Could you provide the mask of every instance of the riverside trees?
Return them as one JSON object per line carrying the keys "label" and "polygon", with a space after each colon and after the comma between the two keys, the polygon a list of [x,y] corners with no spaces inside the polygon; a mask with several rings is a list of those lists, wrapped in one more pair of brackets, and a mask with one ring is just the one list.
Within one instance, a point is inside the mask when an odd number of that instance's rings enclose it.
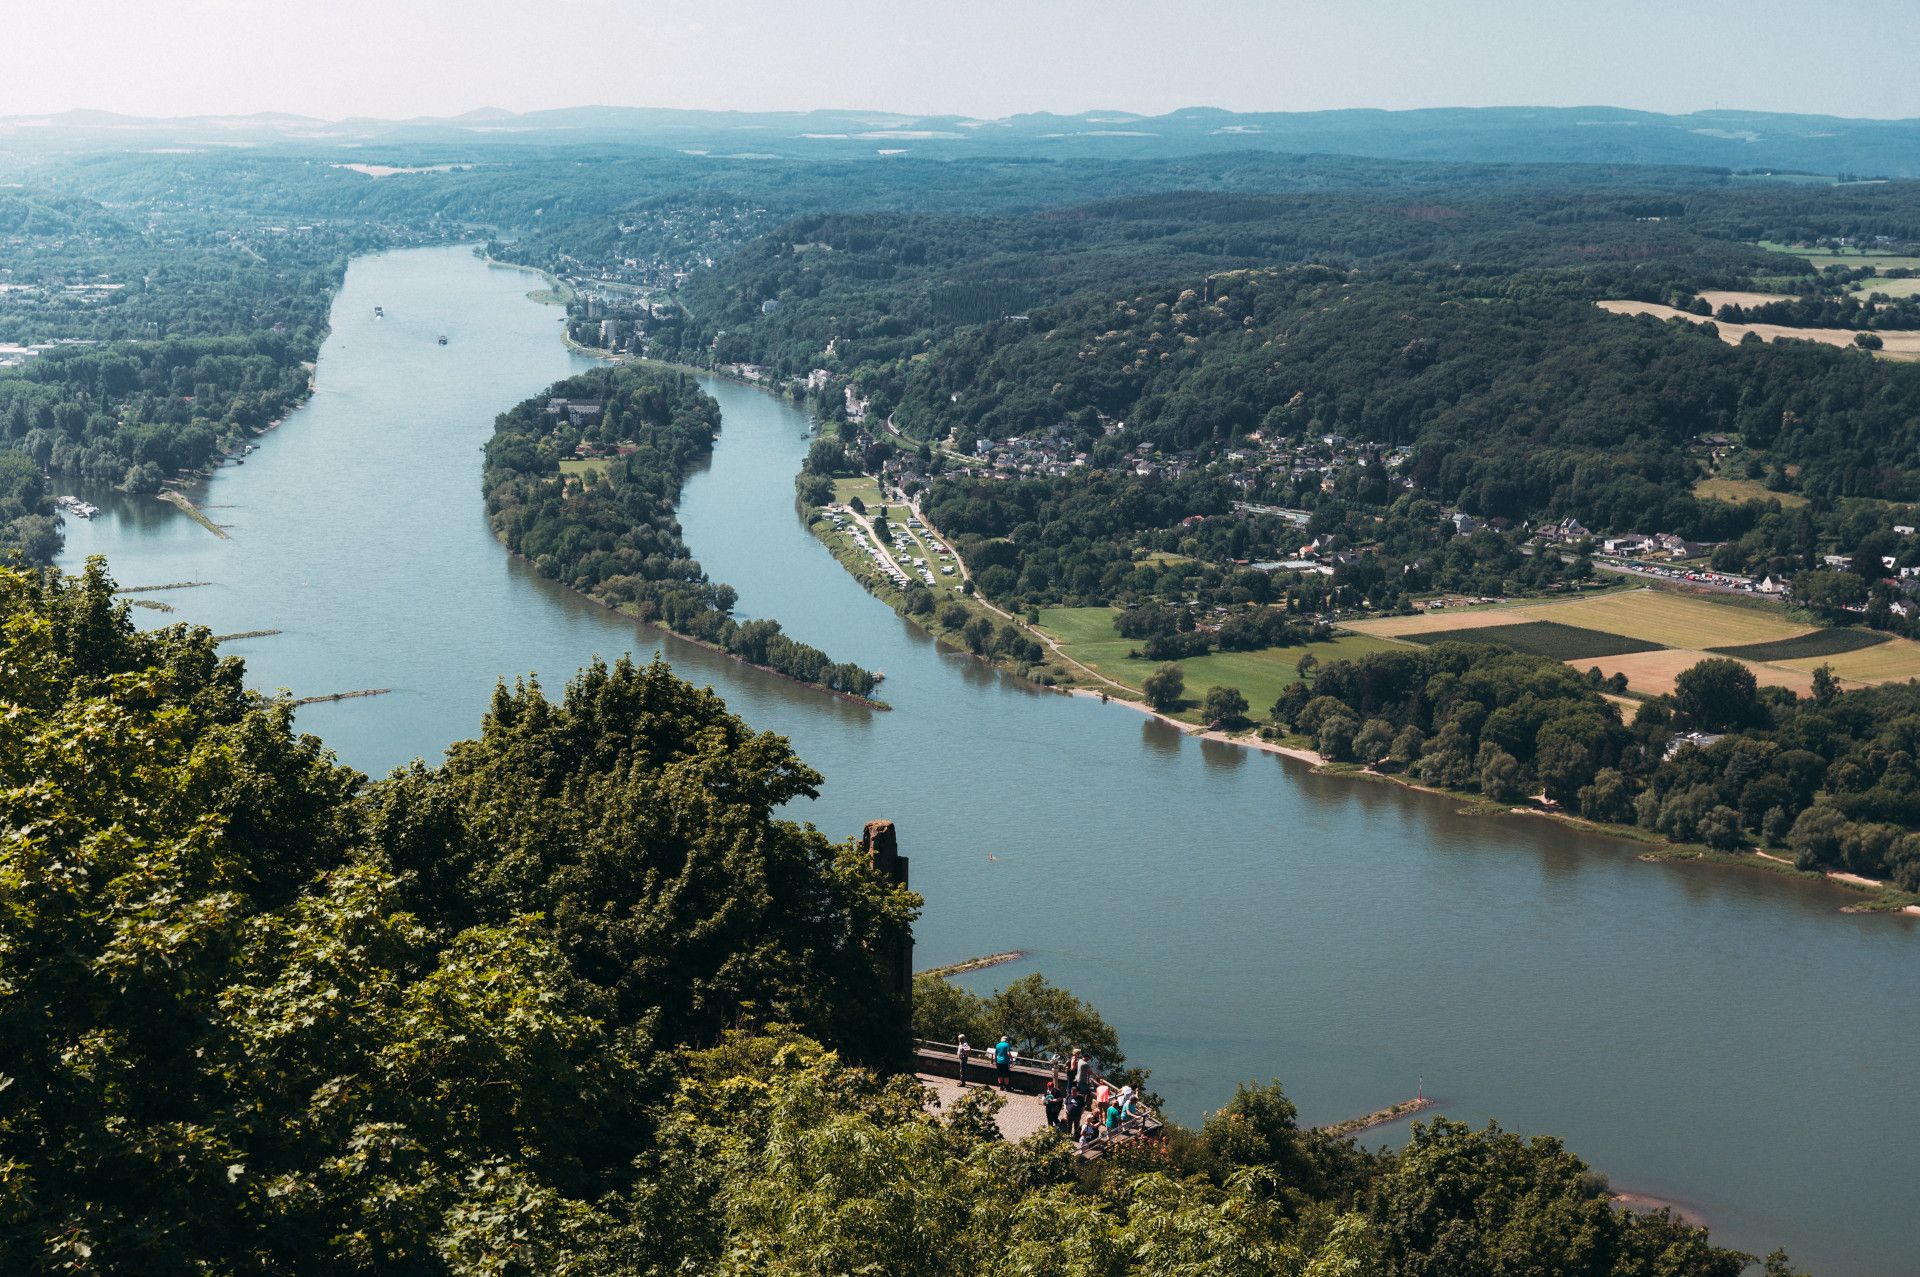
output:
{"label": "riverside trees", "polygon": [[[1376,762],[1379,742],[1391,738],[1393,758],[1427,783],[1450,789],[1476,789],[1503,802],[1540,794],[1592,820],[1637,824],[1682,842],[1701,842],[1724,851],[1757,844],[1791,849],[1802,868],[1837,869],[1893,881],[1906,891],[1920,891],[1920,779],[1912,760],[1920,755],[1920,683],[1836,690],[1830,680],[1823,695],[1804,699],[1783,688],[1755,688],[1752,674],[1735,661],[1712,657],[1679,675],[1677,696],[1647,701],[1628,725],[1589,680],[1560,662],[1491,645],[1448,642],[1415,651],[1380,652],[1318,666],[1312,685],[1291,684],[1271,709],[1273,721],[1312,738],[1322,753],[1338,761],[1353,757],[1361,734],[1369,739],[1360,761]],[[1683,732],[1727,733],[1697,746]]]}
{"label": "riverside trees", "polygon": [[[733,588],[710,580],[681,538],[675,512],[684,479],[696,464],[710,455],[719,425],[718,405],[684,374],[625,364],[568,378],[500,415],[487,448],[483,480],[491,526],[504,543],[546,575],[640,619],[710,644],[800,681],[864,697],[873,691],[879,679],[859,665],[833,662],[823,651],[785,636],[776,620],[735,621]],[[579,473],[567,474],[560,464],[585,454],[601,458]]]}

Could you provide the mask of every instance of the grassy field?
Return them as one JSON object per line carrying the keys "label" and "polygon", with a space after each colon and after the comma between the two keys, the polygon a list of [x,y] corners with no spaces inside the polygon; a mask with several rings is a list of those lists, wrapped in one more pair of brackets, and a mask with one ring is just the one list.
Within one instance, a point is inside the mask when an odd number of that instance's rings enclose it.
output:
{"label": "grassy field", "polygon": [[877,481],[867,476],[857,476],[849,478],[836,478],[833,482],[834,498],[836,502],[845,503],[858,496],[871,515],[880,503],[880,491]]}
{"label": "grassy field", "polygon": [[1808,504],[1807,499],[1797,494],[1774,492],[1758,481],[1715,477],[1698,481],[1691,490],[1696,497],[1736,504],[1752,500],[1765,501],[1778,501],[1783,508],[1791,509]]}
{"label": "grassy field", "polygon": [[603,458],[566,458],[558,462],[560,473],[580,478],[584,481],[591,475],[606,468],[608,461]]}
{"label": "grassy field", "polygon": [[1864,250],[1848,250],[1835,253],[1822,249],[1799,248],[1761,240],[1758,246],[1764,249],[1801,257],[1818,266],[1840,265],[1848,267],[1873,266],[1879,269],[1920,268],[1920,257]]}
{"label": "grassy field", "polygon": [[1787,662],[1803,659],[1828,657],[1857,651],[1887,642],[1893,636],[1869,630],[1837,627],[1817,630],[1792,638],[1769,642],[1709,648],[1716,654],[1763,662]]}
{"label": "grassy field", "polygon": [[1860,281],[1853,286],[1851,291],[1857,294],[1864,295],[1883,293],[1890,297],[1898,298],[1920,295],[1920,276],[1894,279],[1875,278]]}
{"label": "grassy field", "polygon": [[[1393,649],[1398,644],[1364,635],[1344,635],[1331,641],[1255,652],[1216,652],[1178,662],[1185,676],[1187,704],[1178,716],[1194,722],[1200,721],[1199,704],[1209,686],[1234,686],[1247,697],[1252,715],[1261,719],[1286,686],[1298,680],[1297,665],[1302,656],[1311,652],[1320,662],[1357,658],[1373,651]],[[1144,679],[1158,668],[1160,662],[1128,658],[1127,653],[1139,646],[1139,641],[1122,637],[1113,630],[1114,611],[1109,608],[1043,608],[1040,628],[1060,642],[1068,655],[1106,676],[1137,691]]]}
{"label": "grassy field", "polygon": [[1406,636],[1410,641],[1426,644],[1454,641],[1499,643],[1521,651],[1561,661],[1579,661],[1593,658],[1656,650],[1660,645],[1608,632],[1566,625],[1551,621],[1523,621],[1504,625],[1480,625],[1452,630],[1435,630]]}

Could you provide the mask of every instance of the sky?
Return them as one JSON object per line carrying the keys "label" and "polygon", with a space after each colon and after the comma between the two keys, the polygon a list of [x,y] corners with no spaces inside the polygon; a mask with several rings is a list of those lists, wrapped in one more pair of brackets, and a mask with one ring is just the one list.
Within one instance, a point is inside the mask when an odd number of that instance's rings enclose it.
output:
{"label": "sky", "polygon": [[1124,110],[1150,114],[1198,104],[1246,111],[1501,105],[1613,105],[1671,112],[1731,108],[1890,118],[1920,117],[1918,0],[1851,0],[1843,5],[1767,0],[835,0],[0,0],[0,115],[35,115],[82,107],[157,116],[284,111],[321,117],[449,115],[487,106],[518,111],[583,104],[757,110],[837,107],[994,117],[1028,111]]}

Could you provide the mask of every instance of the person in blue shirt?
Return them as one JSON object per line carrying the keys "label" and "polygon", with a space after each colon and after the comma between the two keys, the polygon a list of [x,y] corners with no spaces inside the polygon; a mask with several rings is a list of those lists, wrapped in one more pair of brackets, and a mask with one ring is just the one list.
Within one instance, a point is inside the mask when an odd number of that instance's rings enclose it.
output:
{"label": "person in blue shirt", "polygon": [[1004,1033],[994,1048],[994,1057],[998,1084],[1003,1091],[1011,1088],[1011,1067],[1013,1050],[1008,1036]]}

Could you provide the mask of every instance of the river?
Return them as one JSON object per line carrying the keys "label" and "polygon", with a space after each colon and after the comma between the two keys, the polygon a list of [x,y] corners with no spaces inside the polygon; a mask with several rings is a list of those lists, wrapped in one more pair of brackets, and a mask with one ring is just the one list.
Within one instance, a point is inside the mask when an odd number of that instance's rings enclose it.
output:
{"label": "river", "polygon": [[[142,625],[191,620],[223,633],[277,628],[281,635],[232,643],[258,687],[308,695],[386,686],[391,695],[302,708],[298,722],[374,775],[473,733],[496,678],[536,674],[553,690],[590,657],[663,651],[687,679],[711,684],[752,724],[785,734],[828,780],[820,799],[794,814],[841,838],[872,817],[894,818],[927,910],[918,928],[917,966],[1018,948],[1031,958],[972,978],[979,988],[1036,969],[1097,1004],[1178,1117],[1194,1121],[1246,1078],[1282,1077],[1307,1123],[1347,1118],[1425,1089],[1451,1118],[1557,1135],[1623,1187],[1680,1202],[1712,1224],[1717,1241],[1763,1252],[1778,1244],[1827,1277],[1919,1272],[1905,1224],[1920,1166],[1920,1123],[1910,1116],[1920,1021],[1914,1010],[1916,931],[1911,920],[1840,915],[1844,894],[1759,873],[1637,862],[1634,847],[1536,819],[1466,817],[1449,801],[1387,784],[1319,776],[1291,760],[1197,740],[1125,708],[1039,691],[939,647],[853,583],[797,518],[790,485],[807,445],[805,416],[765,393],[714,380],[724,428],[710,466],[688,482],[681,512],[687,542],[712,575],[739,588],[741,616],[776,616],[794,636],[886,674],[887,714],[809,691],[634,625],[534,576],[489,536],[479,491],[480,451],[497,412],[587,364],[562,346],[558,310],[526,299],[540,281],[449,247],[358,258],[337,300],[312,395],[242,466],[223,469],[192,494],[232,535],[225,542],[159,502],[102,496],[98,520],[69,523],[65,566],[103,552],[123,585],[206,580],[207,587],[147,595],[179,610],[138,613]],[[1370,1143],[1404,1139],[1404,1126],[1368,1134]]]}

